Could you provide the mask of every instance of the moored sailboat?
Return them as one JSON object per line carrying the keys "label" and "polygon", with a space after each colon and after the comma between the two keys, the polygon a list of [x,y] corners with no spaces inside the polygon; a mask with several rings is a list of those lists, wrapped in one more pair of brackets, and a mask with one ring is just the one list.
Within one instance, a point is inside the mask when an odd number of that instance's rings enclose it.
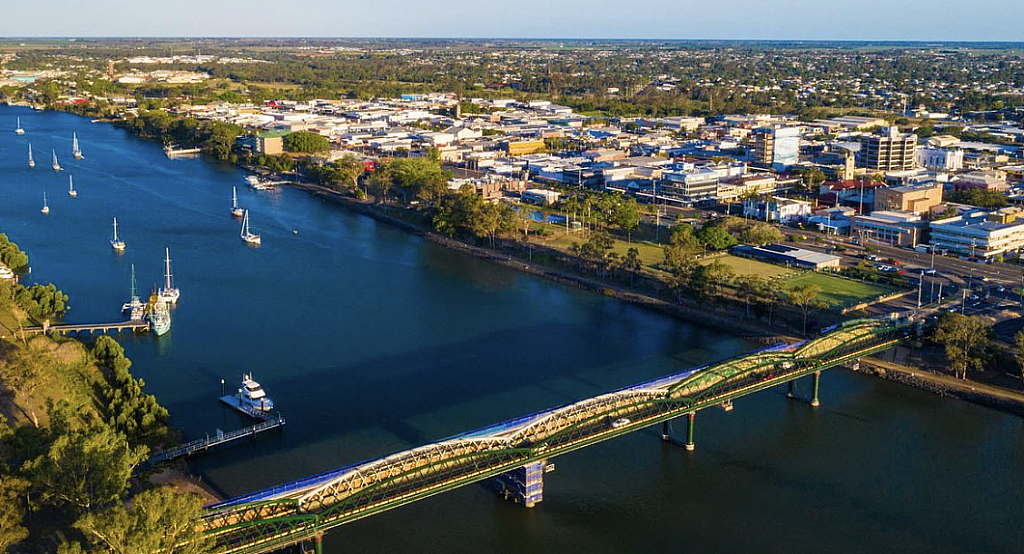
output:
{"label": "moored sailboat", "polygon": [[62,168],[59,163],[54,149],[52,152],[52,169],[56,172],[62,171],[63,168]]}
{"label": "moored sailboat", "polygon": [[69,177],[69,188],[68,193],[69,197],[73,198],[77,198],[78,192],[74,189],[73,184],[73,178],[70,174]]}
{"label": "moored sailboat", "polygon": [[73,132],[73,154],[74,158],[79,160],[84,159],[84,155],[82,154],[80,149],[79,144],[77,137],[77,134]]}
{"label": "moored sailboat", "polygon": [[261,238],[259,234],[252,233],[249,228],[249,221],[248,210],[244,210],[242,227],[240,233],[241,238],[250,245],[261,245]]}
{"label": "moored sailboat", "polygon": [[180,290],[172,285],[172,276],[170,267],[169,248],[165,249],[165,282],[164,287],[159,290],[158,295],[160,298],[169,304],[175,304],[178,300],[180,296]]}
{"label": "moored sailboat", "polygon": [[126,246],[125,242],[119,238],[117,230],[117,222],[116,217],[113,220],[113,235],[110,243],[113,249],[118,252],[122,252],[125,250]]}
{"label": "moored sailboat", "polygon": [[21,127],[20,122],[20,117],[18,117],[17,120],[16,128],[14,132],[18,135],[23,135],[25,132],[23,128]]}
{"label": "moored sailboat", "polygon": [[28,148],[28,165],[30,168],[34,168],[36,164],[33,158],[32,151],[31,143],[29,143]]}
{"label": "moored sailboat", "polygon": [[41,209],[41,213],[45,215],[49,213],[50,209],[47,203],[47,199],[45,191],[43,194],[43,205]]}
{"label": "moored sailboat", "polygon": [[243,217],[243,210],[238,206],[237,192],[236,187],[233,186],[233,202],[231,212],[233,216],[239,218]]}
{"label": "moored sailboat", "polygon": [[129,312],[132,321],[141,321],[145,318],[146,310],[146,306],[138,296],[137,291],[134,264],[131,264],[131,279],[130,300],[122,305],[122,312]]}

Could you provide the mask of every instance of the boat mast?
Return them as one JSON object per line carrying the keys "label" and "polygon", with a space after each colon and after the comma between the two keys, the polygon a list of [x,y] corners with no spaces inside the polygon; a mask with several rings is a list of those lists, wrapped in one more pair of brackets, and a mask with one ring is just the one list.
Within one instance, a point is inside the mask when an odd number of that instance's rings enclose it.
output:
{"label": "boat mast", "polygon": [[233,210],[238,210],[237,193],[236,187],[233,186]]}
{"label": "boat mast", "polygon": [[[113,241],[116,242],[118,241],[116,216],[113,219]],[[134,270],[133,272],[133,284],[134,282]],[[133,263],[132,266],[133,268]]]}
{"label": "boat mast", "polygon": [[166,248],[165,251],[166,255],[165,260],[165,274],[166,284],[165,286],[167,291],[170,291],[172,287],[172,277],[170,268],[169,249],[170,248]]}
{"label": "boat mast", "polygon": [[134,268],[134,264],[131,264],[131,301],[135,301],[137,297],[137,292],[135,272]]}
{"label": "boat mast", "polygon": [[248,221],[248,210],[245,210],[243,219],[242,228],[240,235],[244,238],[249,234]]}

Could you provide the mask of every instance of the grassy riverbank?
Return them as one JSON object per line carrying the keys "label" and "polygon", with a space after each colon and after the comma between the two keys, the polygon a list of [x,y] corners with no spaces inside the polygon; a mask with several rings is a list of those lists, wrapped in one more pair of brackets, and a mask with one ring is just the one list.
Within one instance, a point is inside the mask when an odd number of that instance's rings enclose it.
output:
{"label": "grassy riverbank", "polygon": [[[115,339],[104,335],[89,343],[61,336],[28,335],[20,330],[42,316],[53,316],[54,295],[46,299],[28,293],[36,287],[24,287],[12,281],[0,281],[0,506],[0,552],[33,554],[54,553],[146,552],[163,551],[158,545],[192,535],[167,536],[168,528],[188,523],[198,514],[205,496],[190,493],[201,489],[175,466],[155,474],[136,471],[152,449],[177,440],[177,434],[166,425],[168,413],[145,389],[145,382],[130,375],[131,362]],[[114,538],[108,532],[117,527],[121,532]]]}

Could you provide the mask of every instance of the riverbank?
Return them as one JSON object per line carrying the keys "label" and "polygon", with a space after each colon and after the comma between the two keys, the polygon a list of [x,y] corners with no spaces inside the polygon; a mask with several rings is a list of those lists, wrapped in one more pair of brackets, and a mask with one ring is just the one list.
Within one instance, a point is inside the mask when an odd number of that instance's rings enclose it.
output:
{"label": "riverbank", "polygon": [[[294,182],[287,185],[305,190],[339,204],[349,209],[451,249],[513,269],[614,298],[691,322],[698,321],[713,328],[763,344],[800,341],[798,334],[793,328],[768,329],[762,321],[746,320],[722,309],[692,301],[676,304],[602,281],[596,280],[560,269],[522,261],[496,250],[473,245],[435,233],[386,212],[388,208],[354,198],[324,186],[311,183]],[[928,371],[924,369],[869,358],[862,361],[859,371],[881,378],[944,396],[966,401],[1013,414],[1024,415],[1024,394],[974,381],[966,381]]]}

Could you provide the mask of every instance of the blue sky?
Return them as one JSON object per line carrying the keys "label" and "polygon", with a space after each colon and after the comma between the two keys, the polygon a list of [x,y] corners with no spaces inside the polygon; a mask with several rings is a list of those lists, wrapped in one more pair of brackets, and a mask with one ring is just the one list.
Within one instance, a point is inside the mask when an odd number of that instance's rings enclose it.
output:
{"label": "blue sky", "polygon": [[763,39],[1024,41],[1024,0],[649,0],[645,1],[611,0],[315,0],[44,0],[40,2],[4,0],[0,9],[0,36],[306,36],[329,37],[489,37],[731,39]]}

